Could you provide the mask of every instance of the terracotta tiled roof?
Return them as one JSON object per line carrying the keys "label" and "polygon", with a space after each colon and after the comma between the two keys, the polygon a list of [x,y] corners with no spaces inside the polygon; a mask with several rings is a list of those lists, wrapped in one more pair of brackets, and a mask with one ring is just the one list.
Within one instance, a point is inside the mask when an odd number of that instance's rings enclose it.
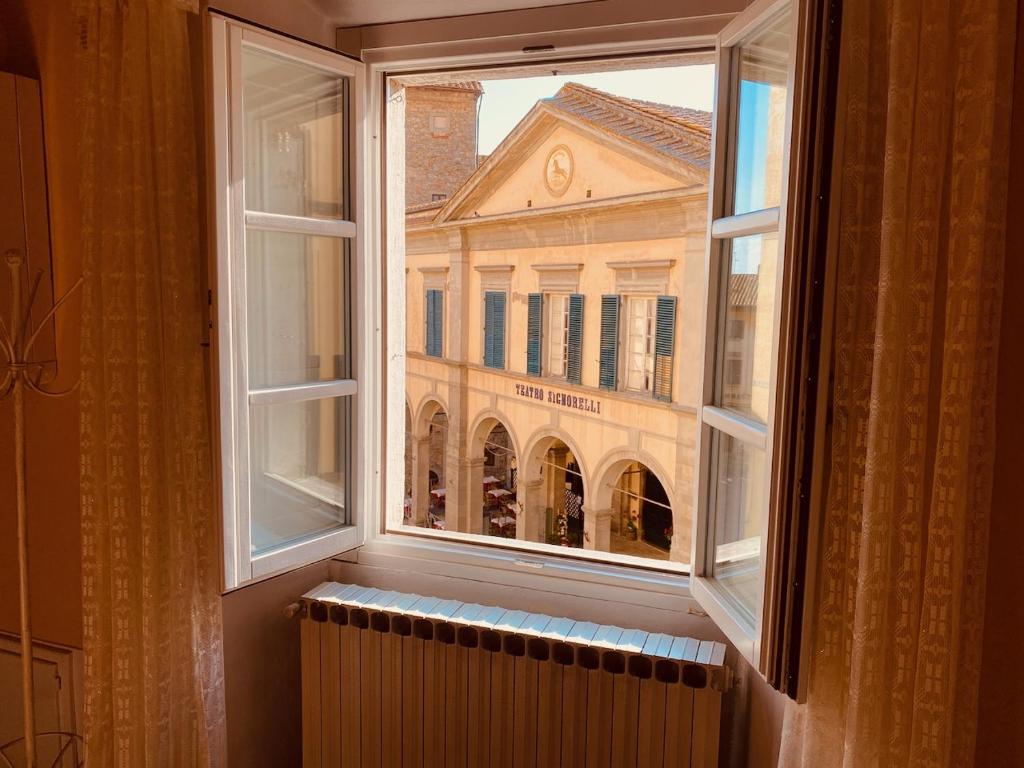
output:
{"label": "terracotta tiled roof", "polygon": [[467,91],[477,93],[483,93],[482,84],[478,81],[465,81],[463,82],[455,82],[435,83],[420,85],[412,85],[406,86],[412,88],[427,88],[439,90],[446,90]]}
{"label": "terracotta tiled roof", "polygon": [[711,114],[703,111],[616,96],[579,83],[567,83],[553,96],[542,101],[551,107],[593,124],[598,128],[646,146],[670,157],[705,169],[709,167]]}
{"label": "terracotta tiled roof", "polygon": [[753,273],[730,274],[729,293],[728,301],[731,306],[746,307],[756,307],[758,288],[758,275]]}

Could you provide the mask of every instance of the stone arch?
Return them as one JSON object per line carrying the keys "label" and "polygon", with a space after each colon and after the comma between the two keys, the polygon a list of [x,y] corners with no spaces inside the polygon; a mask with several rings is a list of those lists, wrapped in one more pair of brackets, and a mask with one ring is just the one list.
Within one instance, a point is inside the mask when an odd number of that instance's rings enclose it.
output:
{"label": "stone arch", "polygon": [[[502,412],[492,409],[485,409],[475,417],[468,431],[467,453],[468,457],[468,486],[471,494],[467,512],[470,532],[511,538],[516,535],[518,518],[517,491],[517,480],[521,464],[521,455],[518,437],[510,427],[511,422]],[[489,468],[486,464],[487,453],[486,448],[487,441],[498,427],[507,435],[513,456],[500,457],[492,450],[493,465]]]}
{"label": "stone arch", "polygon": [[407,481],[409,495],[408,510],[404,517],[408,523],[421,527],[431,526],[433,520],[439,517],[437,507],[444,502],[435,497],[431,474],[447,476],[447,434],[440,438],[441,446],[434,446],[438,439],[431,431],[431,423],[438,414],[449,414],[447,405],[442,398],[434,394],[428,394],[413,412],[409,440],[409,475],[411,479]]}
{"label": "stone arch", "polygon": [[[594,548],[587,543],[586,526],[586,495],[590,486],[586,461],[576,441],[563,431],[549,427],[537,429],[530,437],[519,461],[520,471],[517,499],[521,520],[517,527],[517,538],[533,541],[555,543],[565,546]],[[549,451],[563,445],[571,460],[563,455],[564,464],[554,466],[548,462]],[[574,490],[574,497],[569,497],[568,490]],[[576,471],[568,471],[572,463]],[[560,483],[565,482],[567,487],[561,488]],[[556,451],[555,462],[559,461]]]}
{"label": "stone arch", "polygon": [[591,477],[588,473],[587,462],[582,452],[576,443],[569,435],[562,431],[551,427],[542,427],[534,432],[526,442],[526,446],[521,453],[522,458],[520,464],[526,480],[535,479],[534,470],[539,475],[541,458],[551,446],[554,440],[560,441],[566,445],[578,463],[583,478],[584,492],[585,497],[590,493]]}
{"label": "stone arch", "polygon": [[[609,522],[609,544],[612,551],[632,553],[632,549],[644,544],[630,544],[630,534],[623,530],[623,523],[613,514],[616,500],[621,505],[624,498],[615,499],[624,472],[633,464],[637,464],[653,476],[663,492],[665,501],[647,500],[641,502],[637,511],[641,519],[637,524],[641,529],[653,517],[658,526],[669,522],[662,517],[666,511],[670,517],[672,532],[666,556],[674,560],[689,559],[690,520],[685,517],[683,506],[676,497],[674,484],[668,481],[669,476],[659,461],[647,452],[625,449],[620,449],[611,452],[604,457],[595,474],[594,491],[594,506],[595,510],[607,511]],[[660,551],[665,553],[664,545],[657,540],[660,536],[648,529],[647,541],[655,545],[654,552]],[[632,537],[636,539],[638,532],[634,527]],[[671,508],[663,512],[665,502]]]}
{"label": "stone arch", "polygon": [[450,413],[447,402],[441,396],[434,393],[430,393],[424,397],[417,409],[411,411],[414,415],[413,421],[414,433],[418,436],[422,436],[427,432],[431,419],[435,416],[438,411],[442,411],[446,414]]}
{"label": "stone arch", "polygon": [[603,457],[593,477],[593,508],[604,509],[611,505],[614,486],[626,465],[632,462],[638,462],[649,469],[662,485],[671,500],[675,501],[675,491],[674,484],[668,481],[670,476],[658,460],[647,452],[624,448],[611,451]]}
{"label": "stone arch", "polygon": [[470,437],[468,448],[471,456],[478,456],[482,455],[483,446],[487,436],[494,427],[499,424],[504,427],[510,438],[517,456],[521,455],[522,447],[518,436],[511,427],[512,421],[503,413],[495,409],[486,409],[477,414],[472,422],[468,432]]}

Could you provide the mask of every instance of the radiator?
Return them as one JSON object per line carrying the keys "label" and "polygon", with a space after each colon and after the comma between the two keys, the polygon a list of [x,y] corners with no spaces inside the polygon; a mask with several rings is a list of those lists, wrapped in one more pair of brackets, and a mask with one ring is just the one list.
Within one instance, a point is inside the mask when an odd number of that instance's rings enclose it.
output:
{"label": "radiator", "polygon": [[303,766],[463,768],[634,767],[717,766],[721,692],[729,681],[723,644],[404,593],[327,582],[303,596],[301,622]]}

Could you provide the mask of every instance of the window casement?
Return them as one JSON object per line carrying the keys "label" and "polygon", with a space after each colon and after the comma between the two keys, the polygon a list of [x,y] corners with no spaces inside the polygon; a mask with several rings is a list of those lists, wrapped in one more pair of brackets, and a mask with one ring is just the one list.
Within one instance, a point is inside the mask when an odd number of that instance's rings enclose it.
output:
{"label": "window casement", "polygon": [[360,329],[353,307],[361,277],[358,262],[361,228],[354,215],[359,162],[358,127],[362,64],[211,13],[212,130],[216,257],[213,261],[221,439],[225,588],[340,553],[360,543],[356,509],[358,482],[351,444],[356,425],[366,420],[360,406]]}
{"label": "window casement", "polygon": [[627,391],[648,393],[653,390],[654,377],[656,298],[647,296],[627,296],[625,301],[626,315],[623,356],[624,368],[623,388]]}
{"label": "window casement", "polygon": [[528,297],[527,350],[527,374],[563,379],[570,383],[581,384],[582,369],[583,294],[531,293]]}
{"label": "window casement", "polygon": [[779,565],[768,557],[775,457],[773,449],[779,402],[776,382],[789,252],[785,236],[786,230],[797,12],[799,5],[785,0],[758,0],[737,16],[719,35],[717,49],[717,86],[709,199],[710,238],[708,243],[704,359],[694,524],[691,590],[702,606],[748,660],[763,671],[763,619],[766,613],[765,575]]}
{"label": "window casement", "polygon": [[656,399],[668,402],[672,400],[673,372],[675,365],[675,328],[677,308],[677,298],[673,296],[619,295],[602,296],[601,338],[599,376],[599,384],[601,388],[652,395]]}
{"label": "window casement", "polygon": [[548,331],[546,335],[548,375],[557,378],[567,378],[568,362],[568,352],[570,344],[569,335],[569,295],[555,294],[549,297],[549,307],[548,311],[549,321]]}

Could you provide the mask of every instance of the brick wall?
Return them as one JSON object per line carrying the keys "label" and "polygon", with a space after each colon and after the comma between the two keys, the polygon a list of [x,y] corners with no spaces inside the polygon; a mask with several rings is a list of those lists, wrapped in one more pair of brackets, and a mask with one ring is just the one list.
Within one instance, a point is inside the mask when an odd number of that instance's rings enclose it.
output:
{"label": "brick wall", "polygon": [[446,86],[418,86],[405,88],[406,154],[406,203],[409,207],[431,202],[434,195],[451,196],[477,168],[477,107],[481,92],[478,82]]}

